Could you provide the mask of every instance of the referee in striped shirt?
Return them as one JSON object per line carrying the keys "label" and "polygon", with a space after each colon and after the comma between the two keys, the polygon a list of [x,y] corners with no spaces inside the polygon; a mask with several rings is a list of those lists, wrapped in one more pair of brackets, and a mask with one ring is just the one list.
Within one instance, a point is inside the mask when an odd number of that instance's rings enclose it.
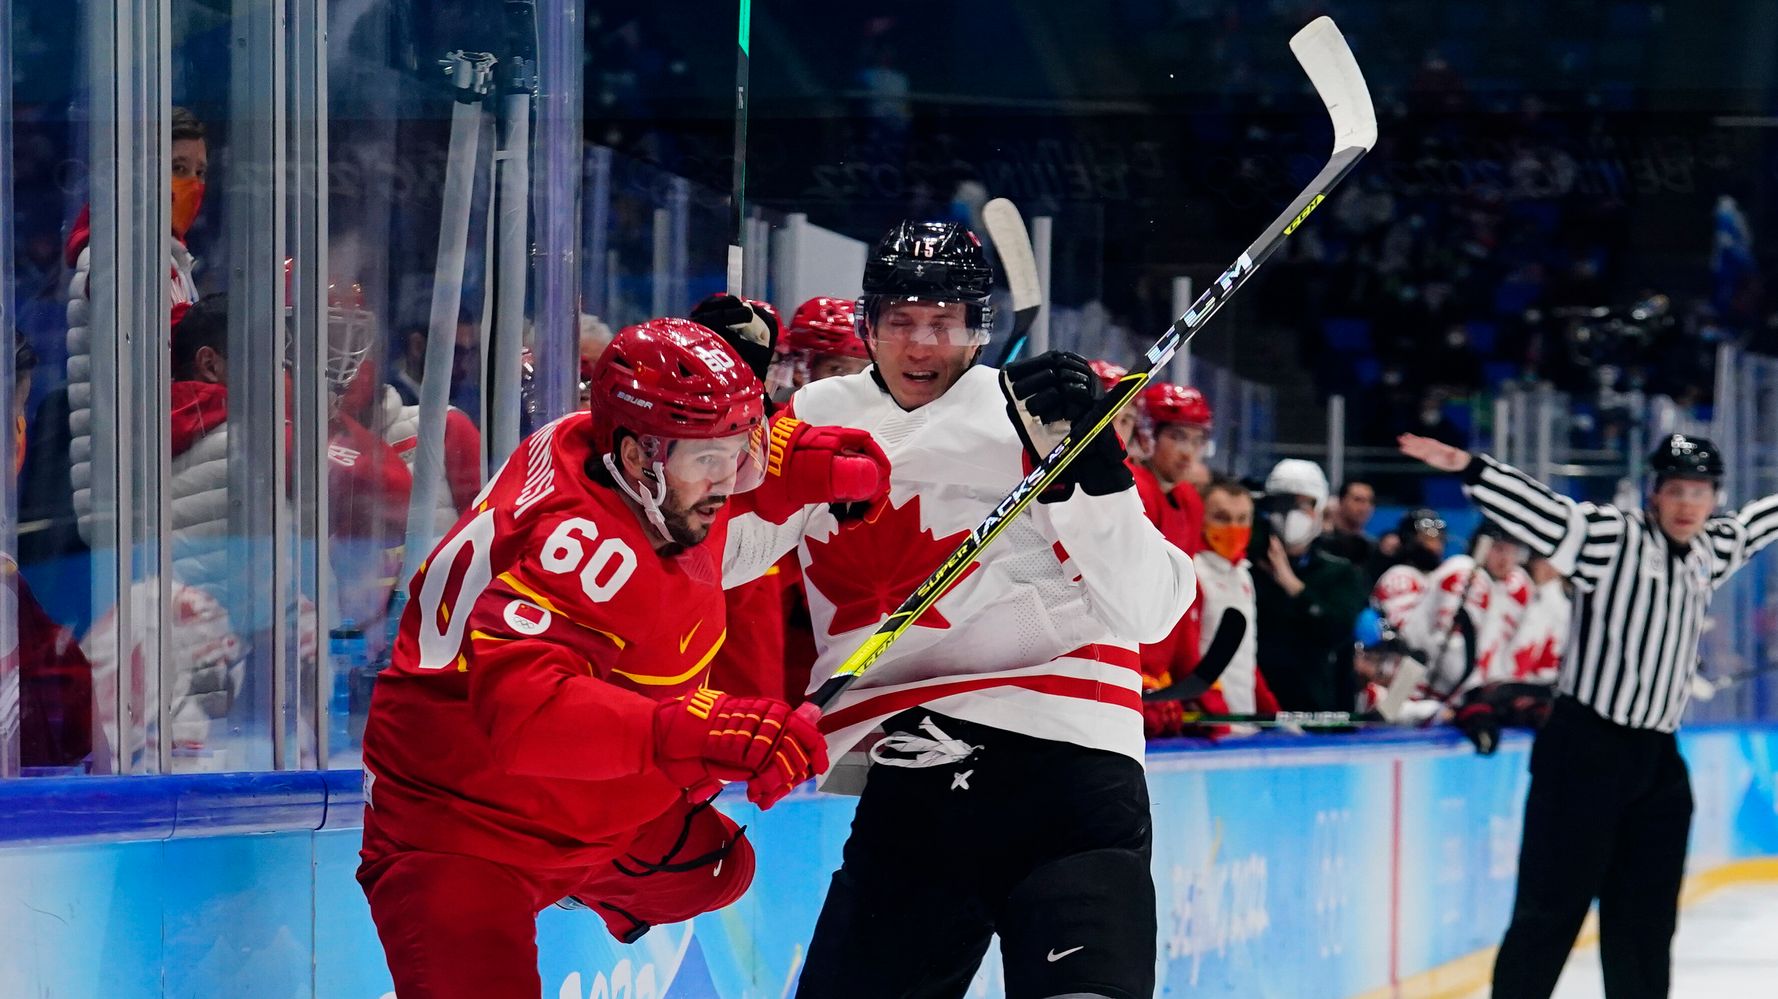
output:
{"label": "referee in striped shirt", "polygon": [[1685,708],[1710,599],[1725,580],[1778,535],[1778,495],[1758,499],[1734,513],[1714,516],[1723,464],[1717,446],[1702,438],[1672,435],[1649,456],[1654,485],[1641,511],[1573,501],[1506,464],[1425,438],[1403,434],[1400,451],[1445,472],[1461,473],[1483,513],[1568,577],[1576,587],[1571,633],[1551,717],[1534,742],[1513,916],[1494,966],[1493,999],[1550,996],[1592,900],[1599,900],[1600,954],[1607,997],[1665,996],[1692,806],[1689,777],[1673,736]]}

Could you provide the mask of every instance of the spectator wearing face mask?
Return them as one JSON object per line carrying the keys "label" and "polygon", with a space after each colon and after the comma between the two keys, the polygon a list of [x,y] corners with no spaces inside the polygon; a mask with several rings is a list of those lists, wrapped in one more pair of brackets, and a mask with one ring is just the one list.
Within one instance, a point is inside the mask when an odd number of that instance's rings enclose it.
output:
{"label": "spectator wearing face mask", "polygon": [[1255,582],[1247,556],[1254,520],[1254,501],[1249,491],[1237,482],[1215,478],[1203,490],[1205,510],[1203,529],[1205,548],[1192,556],[1199,580],[1199,604],[1204,622],[1197,652],[1201,659],[1229,610],[1239,613],[1246,623],[1239,645],[1217,682],[1202,698],[1202,709],[1212,714],[1268,712],[1278,711],[1278,703],[1257,668],[1258,639],[1254,625],[1257,615]]}
{"label": "spectator wearing face mask", "polygon": [[1264,518],[1250,548],[1254,562],[1258,667],[1283,710],[1299,711],[1342,710],[1352,703],[1354,695],[1351,661],[1353,624],[1365,603],[1365,585],[1359,570],[1346,560],[1314,549],[1329,491],[1325,475],[1315,462],[1287,458],[1276,465],[1265,481]]}
{"label": "spectator wearing face mask", "polygon": [[[92,250],[90,209],[82,207],[65,248],[66,261],[72,269],[67,308],[69,461],[73,508],[82,537],[91,542],[93,405],[91,378],[92,345],[90,327]],[[171,307],[166,336],[186,310],[199,300],[193,276],[194,259],[184,240],[199,215],[204,196],[208,157],[205,125],[185,108],[173,108],[171,116],[171,199],[167,270]]]}

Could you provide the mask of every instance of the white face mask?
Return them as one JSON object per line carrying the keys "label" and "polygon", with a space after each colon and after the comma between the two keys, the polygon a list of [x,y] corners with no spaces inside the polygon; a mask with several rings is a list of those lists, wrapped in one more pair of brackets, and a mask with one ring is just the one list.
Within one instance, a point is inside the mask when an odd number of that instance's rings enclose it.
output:
{"label": "white face mask", "polygon": [[1301,509],[1293,509],[1282,515],[1272,514],[1270,518],[1275,533],[1287,548],[1297,548],[1306,545],[1313,540],[1319,532],[1319,519]]}

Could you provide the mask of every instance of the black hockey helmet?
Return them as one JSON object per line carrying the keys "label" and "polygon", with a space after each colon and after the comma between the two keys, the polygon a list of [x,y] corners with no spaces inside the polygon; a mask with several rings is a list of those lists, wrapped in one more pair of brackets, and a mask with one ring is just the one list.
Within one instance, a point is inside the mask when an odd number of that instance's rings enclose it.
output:
{"label": "black hockey helmet", "polygon": [[933,302],[962,302],[966,307],[968,327],[985,332],[993,326],[993,309],[989,301],[994,274],[977,236],[959,223],[903,220],[887,232],[867,257],[858,312],[861,336],[866,322],[873,322],[885,299],[896,298]]}
{"label": "black hockey helmet", "polygon": [[1396,559],[1423,572],[1430,572],[1437,568],[1444,556],[1447,524],[1438,512],[1430,508],[1415,508],[1406,512],[1397,524],[1396,535],[1399,541]]}
{"label": "black hockey helmet", "polygon": [[1430,508],[1415,508],[1406,512],[1399,521],[1396,530],[1398,535],[1404,542],[1413,536],[1423,534],[1444,535],[1448,525],[1437,511]]}
{"label": "black hockey helmet", "polygon": [[1725,473],[1720,451],[1714,443],[1705,438],[1674,433],[1661,442],[1649,456],[1649,466],[1657,484],[1669,478],[1695,479],[1718,482]]}

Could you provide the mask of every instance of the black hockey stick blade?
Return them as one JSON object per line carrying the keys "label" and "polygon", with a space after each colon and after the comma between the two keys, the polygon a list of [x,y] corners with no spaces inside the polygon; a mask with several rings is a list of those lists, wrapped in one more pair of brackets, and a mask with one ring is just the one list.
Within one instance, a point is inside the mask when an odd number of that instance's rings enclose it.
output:
{"label": "black hockey stick blade", "polygon": [[988,202],[982,210],[983,224],[998,256],[1009,289],[1014,316],[1012,330],[996,365],[1002,366],[1015,357],[1023,347],[1042,304],[1042,290],[1034,254],[1026,225],[1016,206],[1007,198],[997,198]]}
{"label": "black hockey stick blade", "polygon": [[1328,110],[1334,129],[1334,152],[1324,167],[1274,220],[1137,361],[1135,365],[1003,499],[992,508],[962,542],[832,673],[807,700],[814,710],[825,710],[946,592],[962,578],[986,546],[999,536],[1113,421],[1185,342],[1195,335],[1277,249],[1293,234],[1374,145],[1378,131],[1366,83],[1342,36],[1331,20],[1321,16],[1291,39],[1291,47]]}
{"label": "black hockey stick blade", "polygon": [[1338,711],[1210,714],[1187,711],[1182,718],[1185,725],[1250,725],[1262,727],[1313,729],[1333,728],[1337,729],[1383,727],[1388,727],[1392,724],[1378,717]]}
{"label": "black hockey stick blade", "polygon": [[1187,701],[1197,699],[1213,687],[1239,650],[1247,628],[1247,617],[1239,610],[1230,606],[1224,613],[1209,644],[1196,669],[1190,674],[1167,687],[1145,693],[1142,699],[1146,702]]}
{"label": "black hockey stick blade", "polygon": [[1692,683],[1691,696],[1694,701],[1707,702],[1713,699],[1717,693],[1741,683],[1749,682],[1764,676],[1778,673],[1778,664],[1769,665],[1753,669],[1712,678],[1702,676],[1702,663]]}

